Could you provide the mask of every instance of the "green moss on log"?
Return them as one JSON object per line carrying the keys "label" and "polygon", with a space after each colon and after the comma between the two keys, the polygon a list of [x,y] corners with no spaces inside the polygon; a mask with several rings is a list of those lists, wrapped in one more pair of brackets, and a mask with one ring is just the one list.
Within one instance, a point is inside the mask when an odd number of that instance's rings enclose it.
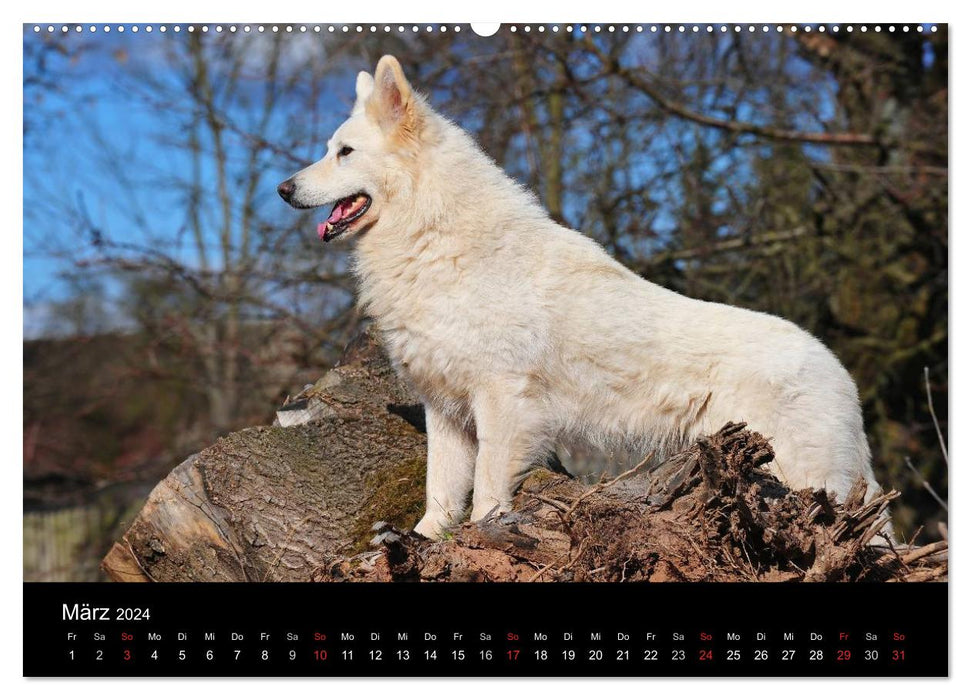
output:
{"label": "green moss on log", "polygon": [[372,535],[371,528],[376,521],[385,521],[391,523],[400,529],[411,529],[424,513],[426,462],[425,457],[417,457],[402,462],[396,466],[371,475],[366,479],[365,491],[371,493],[365,502],[350,534],[353,541],[352,548],[354,553],[368,550]]}

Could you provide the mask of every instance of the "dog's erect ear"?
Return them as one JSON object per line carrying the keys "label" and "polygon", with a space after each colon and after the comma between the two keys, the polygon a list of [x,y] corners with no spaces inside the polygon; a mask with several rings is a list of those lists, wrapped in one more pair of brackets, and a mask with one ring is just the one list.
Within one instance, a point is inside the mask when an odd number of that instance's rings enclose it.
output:
{"label": "dog's erect ear", "polygon": [[418,119],[414,96],[410,85],[405,77],[400,64],[393,56],[387,55],[380,59],[375,72],[373,92],[367,104],[369,112],[388,133],[397,132],[404,136],[416,134]]}
{"label": "dog's erect ear", "polygon": [[375,82],[373,77],[365,71],[358,72],[356,83],[356,100],[351,114],[356,114],[364,110],[366,103],[373,91]]}

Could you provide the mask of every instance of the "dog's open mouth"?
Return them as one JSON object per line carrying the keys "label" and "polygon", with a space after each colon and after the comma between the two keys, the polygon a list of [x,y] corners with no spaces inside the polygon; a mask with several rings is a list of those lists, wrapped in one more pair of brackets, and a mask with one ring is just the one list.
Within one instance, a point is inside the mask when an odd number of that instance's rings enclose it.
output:
{"label": "dog's open mouth", "polygon": [[327,220],[318,225],[318,235],[321,240],[328,242],[339,236],[348,230],[354,222],[360,218],[369,209],[372,199],[366,194],[362,192],[341,199],[336,202]]}

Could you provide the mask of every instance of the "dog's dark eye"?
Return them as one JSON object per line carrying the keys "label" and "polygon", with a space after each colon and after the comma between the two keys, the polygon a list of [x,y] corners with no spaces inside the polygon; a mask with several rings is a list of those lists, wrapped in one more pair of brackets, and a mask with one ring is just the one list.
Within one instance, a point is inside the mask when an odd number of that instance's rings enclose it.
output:
{"label": "dog's dark eye", "polygon": [[346,145],[339,150],[338,156],[345,157],[351,154],[355,150],[351,147]]}

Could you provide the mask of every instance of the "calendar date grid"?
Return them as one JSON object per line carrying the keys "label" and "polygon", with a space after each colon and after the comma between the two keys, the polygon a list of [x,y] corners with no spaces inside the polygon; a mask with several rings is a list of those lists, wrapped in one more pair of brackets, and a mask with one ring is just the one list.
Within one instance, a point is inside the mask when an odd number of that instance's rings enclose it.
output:
{"label": "calendar date grid", "polygon": [[569,632],[522,631],[490,632],[432,632],[309,630],[215,632],[202,629],[173,631],[66,632],[64,650],[68,662],[85,660],[123,665],[257,665],[316,667],[321,673],[345,665],[389,666],[413,664],[483,665],[494,666],[538,666],[549,664],[582,666],[639,665],[649,675],[651,668],[669,665],[698,666],[807,663],[820,665],[906,664],[908,654],[907,633],[899,630],[871,631],[718,633],[713,631]]}

